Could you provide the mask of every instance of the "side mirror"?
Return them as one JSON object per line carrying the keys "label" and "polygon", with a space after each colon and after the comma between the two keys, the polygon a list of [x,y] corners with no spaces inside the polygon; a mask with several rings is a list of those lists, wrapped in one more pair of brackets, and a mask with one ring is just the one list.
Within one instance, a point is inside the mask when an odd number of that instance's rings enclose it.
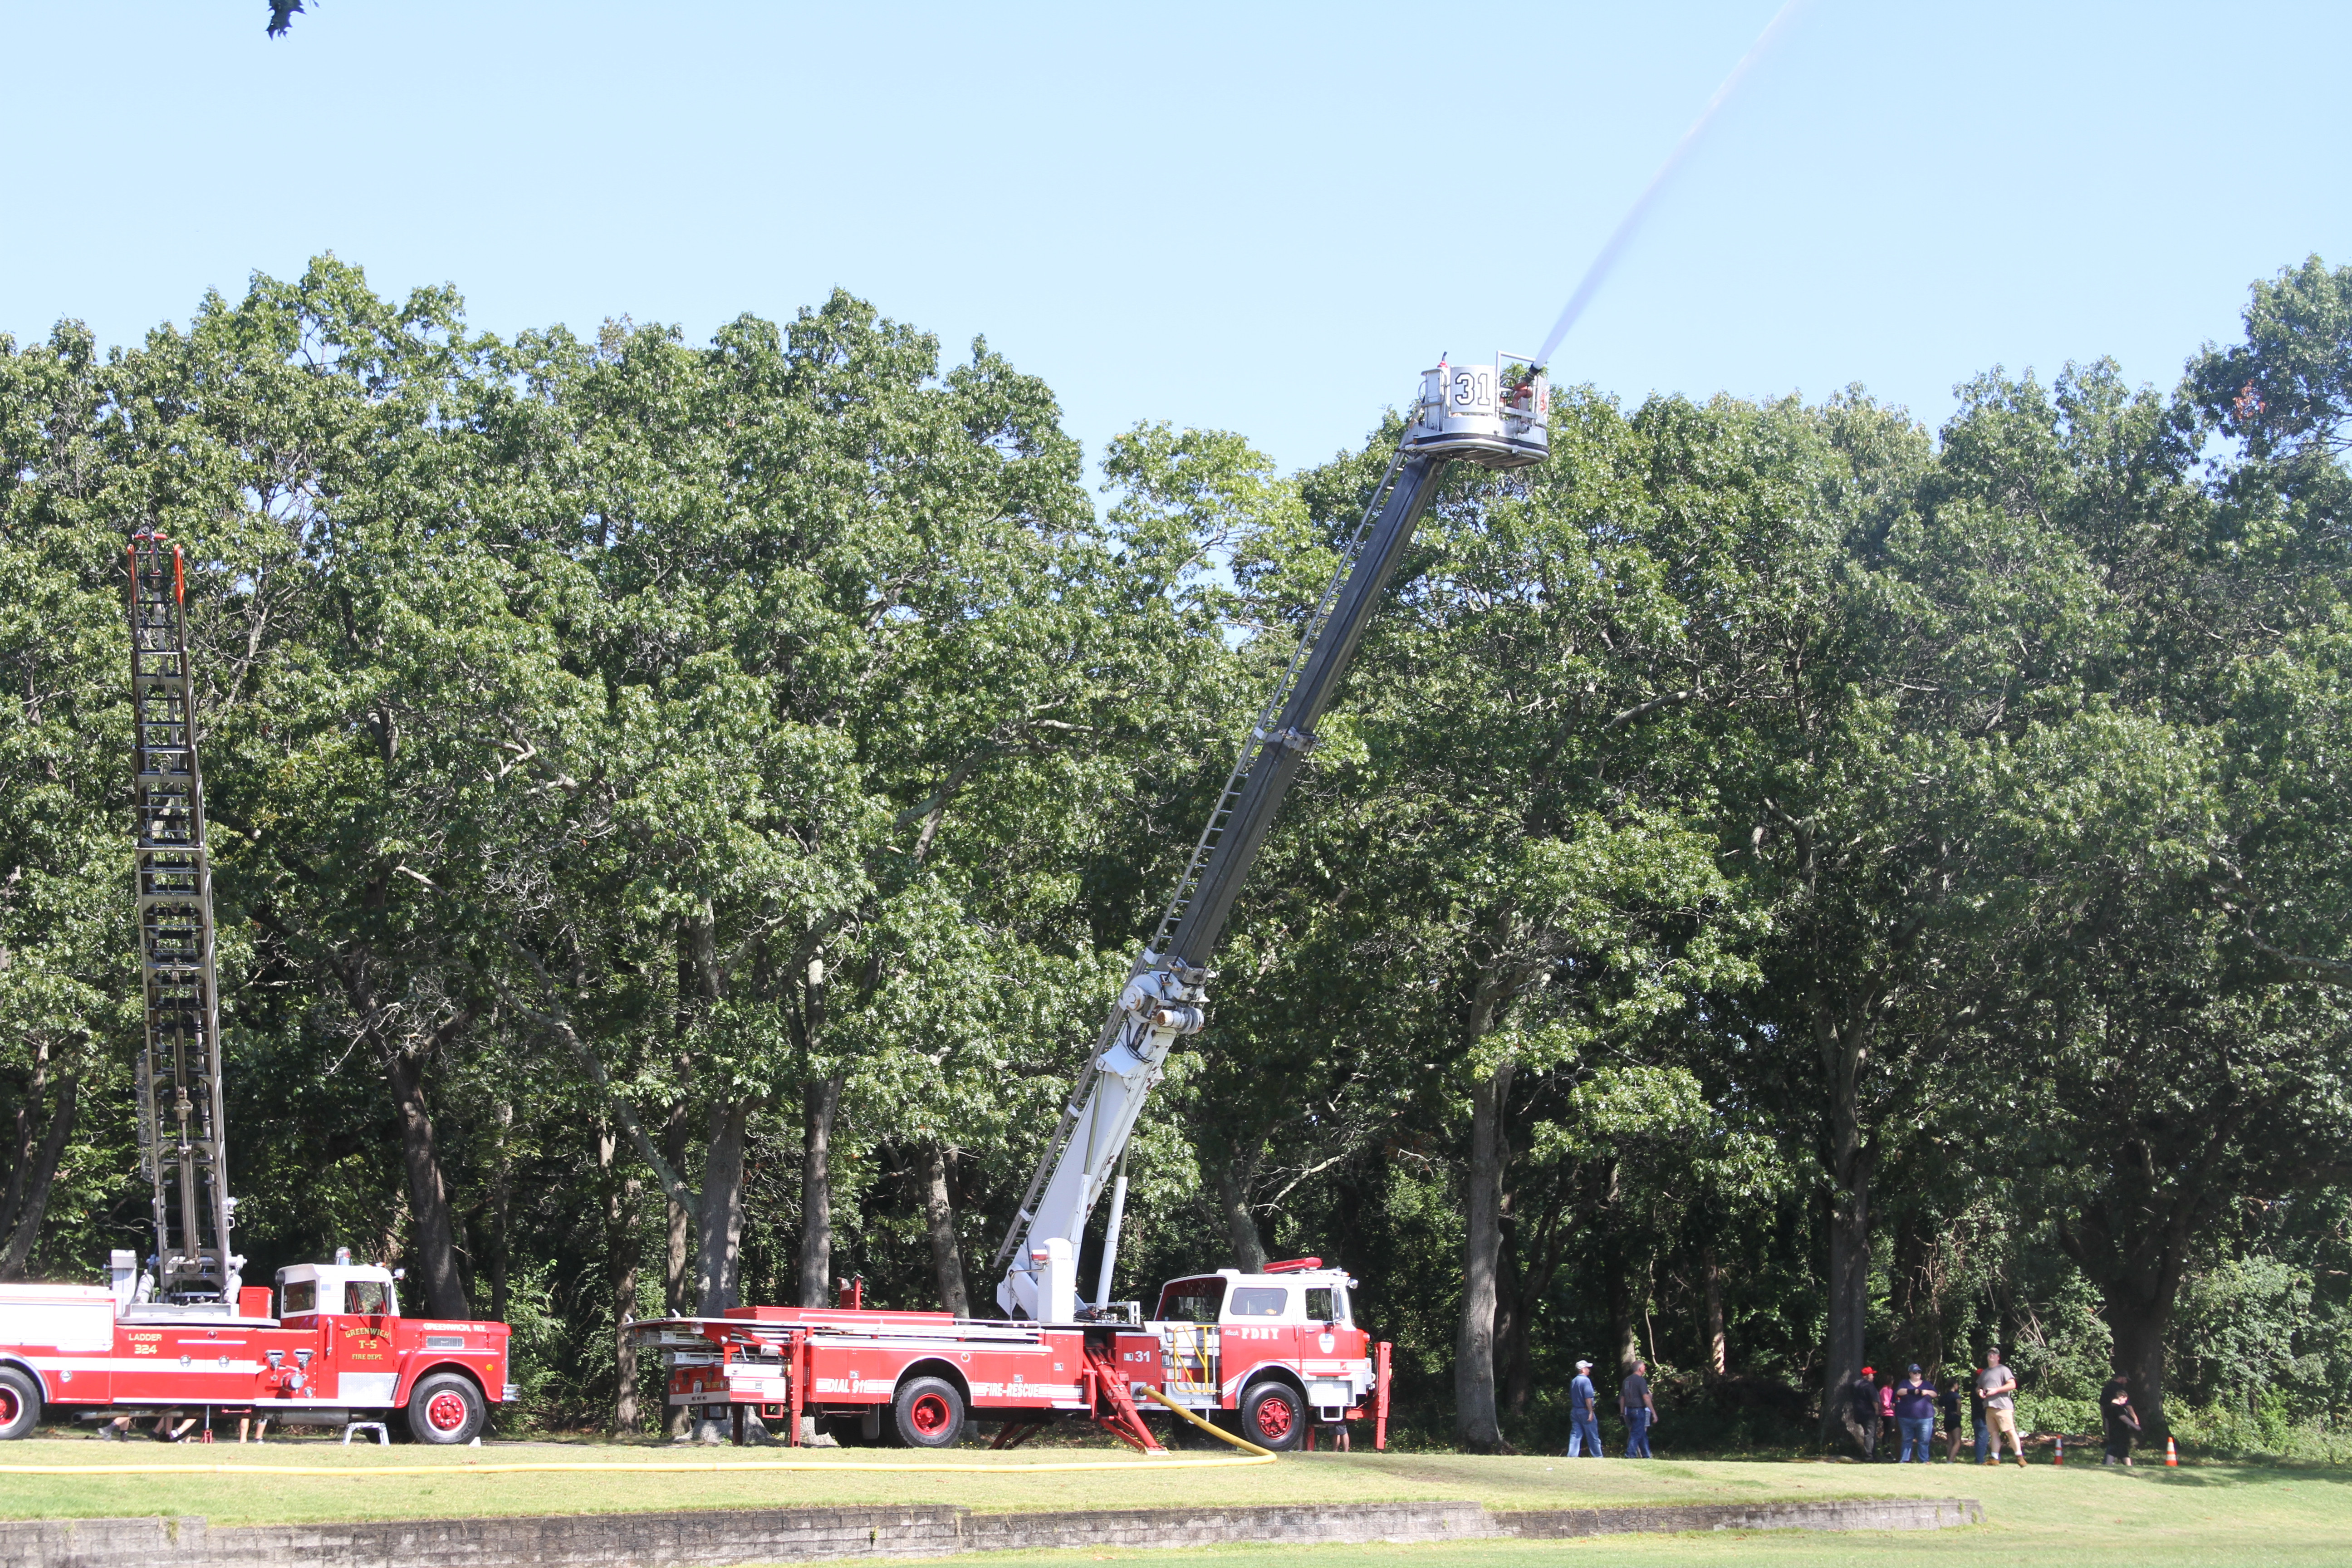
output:
{"label": "side mirror", "polygon": [[394,1281],[398,1282],[404,1281],[405,1276],[405,1268],[395,1268],[392,1272],[392,1278]]}

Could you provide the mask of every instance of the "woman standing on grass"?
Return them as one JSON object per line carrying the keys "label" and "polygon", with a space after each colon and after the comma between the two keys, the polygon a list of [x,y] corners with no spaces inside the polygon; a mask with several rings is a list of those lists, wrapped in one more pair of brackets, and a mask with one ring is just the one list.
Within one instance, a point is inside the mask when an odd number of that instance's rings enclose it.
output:
{"label": "woman standing on grass", "polygon": [[1937,1407],[1937,1394],[1932,1384],[1923,1375],[1920,1364],[1910,1363],[1906,1377],[1891,1390],[1893,1410],[1900,1439],[1899,1463],[1928,1464]]}

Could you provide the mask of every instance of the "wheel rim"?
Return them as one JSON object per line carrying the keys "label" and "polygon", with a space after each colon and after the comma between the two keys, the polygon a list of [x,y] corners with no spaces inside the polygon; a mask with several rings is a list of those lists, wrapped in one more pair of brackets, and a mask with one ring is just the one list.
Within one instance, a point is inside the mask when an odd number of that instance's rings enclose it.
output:
{"label": "wheel rim", "polygon": [[0,1385],[0,1427],[15,1425],[21,1412],[22,1405],[18,1394],[15,1388]]}
{"label": "wheel rim", "polygon": [[913,1401],[909,1409],[909,1420],[918,1434],[927,1437],[939,1436],[946,1431],[950,1424],[951,1415],[947,1399],[938,1394],[926,1393]]}
{"label": "wheel rim", "polygon": [[1293,1415],[1287,1400],[1276,1394],[1260,1401],[1255,1418],[1262,1435],[1269,1439],[1279,1440],[1288,1436],[1293,1427]]}
{"label": "wheel rim", "polygon": [[428,1401],[425,1409],[426,1421],[435,1430],[445,1433],[459,1431],[465,1425],[468,1415],[466,1401],[454,1391],[444,1390],[435,1394]]}

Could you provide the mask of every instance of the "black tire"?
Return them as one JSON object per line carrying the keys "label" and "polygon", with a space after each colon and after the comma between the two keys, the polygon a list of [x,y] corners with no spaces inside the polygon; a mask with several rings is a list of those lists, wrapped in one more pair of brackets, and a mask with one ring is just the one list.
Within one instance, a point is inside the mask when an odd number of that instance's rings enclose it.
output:
{"label": "black tire", "polygon": [[960,1441],[967,1419],[963,1397],[951,1383],[938,1377],[921,1377],[908,1382],[898,1390],[894,1401],[895,1424],[898,1438],[908,1447],[927,1448],[949,1447]]}
{"label": "black tire", "polygon": [[0,1440],[13,1440],[27,1436],[39,1420],[43,1405],[41,1385],[36,1378],[15,1367],[0,1367]]}
{"label": "black tire", "polygon": [[1297,1448],[1303,1440],[1307,1417],[1300,1394],[1282,1382],[1266,1380],[1249,1388],[1241,1405],[1241,1436],[1257,1446],[1278,1452]]}
{"label": "black tire", "polygon": [[406,1411],[408,1430],[417,1442],[438,1446],[464,1445],[482,1434],[487,1422],[487,1407],[478,1386],[461,1373],[441,1372],[420,1378],[413,1387]]}

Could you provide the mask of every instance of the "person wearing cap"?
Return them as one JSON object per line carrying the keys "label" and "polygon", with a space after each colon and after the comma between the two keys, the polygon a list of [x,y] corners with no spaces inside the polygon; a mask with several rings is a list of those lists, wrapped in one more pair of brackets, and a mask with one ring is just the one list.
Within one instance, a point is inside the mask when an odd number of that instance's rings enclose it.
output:
{"label": "person wearing cap", "polygon": [[1906,1376],[1894,1386],[1895,1414],[1900,1442],[1899,1462],[1929,1463],[1934,1429],[1937,1399],[1935,1388],[1923,1377],[1920,1363],[1910,1363]]}
{"label": "person wearing cap", "polygon": [[1845,1391],[1846,1407],[1843,1416],[1844,1425],[1856,1442],[1864,1461],[1873,1458],[1879,1434],[1881,1405],[1873,1366],[1864,1365]]}
{"label": "person wearing cap", "polygon": [[1597,1421],[1597,1390],[1591,1375],[1592,1363],[1585,1359],[1576,1362],[1577,1373],[1570,1384],[1571,1434],[1566,1452],[1568,1458],[1579,1457],[1580,1447],[1585,1457],[1601,1458],[1603,1454]]}

